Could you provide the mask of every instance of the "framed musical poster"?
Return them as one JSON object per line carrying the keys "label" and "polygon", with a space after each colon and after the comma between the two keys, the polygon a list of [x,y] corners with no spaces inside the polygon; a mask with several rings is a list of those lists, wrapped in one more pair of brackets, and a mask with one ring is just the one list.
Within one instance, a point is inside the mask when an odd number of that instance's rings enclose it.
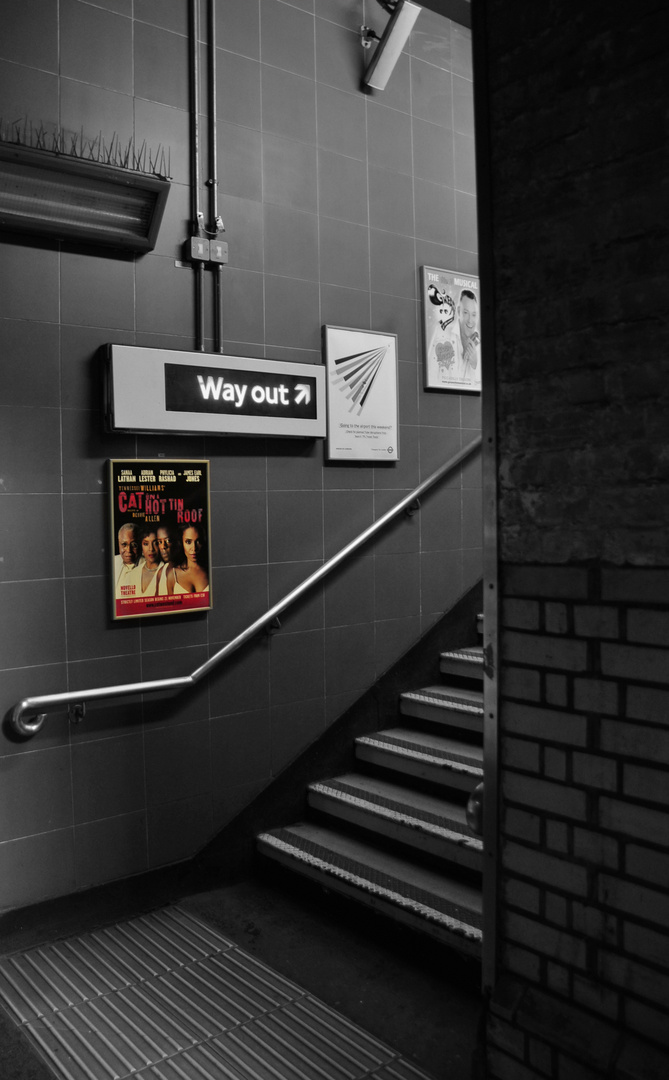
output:
{"label": "framed musical poster", "polygon": [[209,461],[200,459],[165,460],[161,459],[118,459],[109,461],[110,522],[111,527],[109,568],[113,619],[122,619],[208,610],[212,607],[209,476]]}
{"label": "framed musical poster", "polygon": [[481,392],[480,323],[480,284],[479,277],[423,265],[421,269],[421,291],[423,311],[424,381],[425,389],[452,390],[462,392]]}
{"label": "framed musical poster", "polygon": [[323,332],[327,385],[327,455],[329,460],[348,461],[399,461],[398,373],[397,362],[397,335],[373,331],[325,326]]}

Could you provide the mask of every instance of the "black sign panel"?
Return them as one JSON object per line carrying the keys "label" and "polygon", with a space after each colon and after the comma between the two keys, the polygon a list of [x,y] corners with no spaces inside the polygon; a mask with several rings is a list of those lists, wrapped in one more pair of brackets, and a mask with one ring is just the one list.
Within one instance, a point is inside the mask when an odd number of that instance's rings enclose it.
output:
{"label": "black sign panel", "polygon": [[279,374],[234,368],[197,366],[165,363],[165,408],[171,412],[189,412],[304,419],[317,419],[317,396],[316,379],[310,376]]}

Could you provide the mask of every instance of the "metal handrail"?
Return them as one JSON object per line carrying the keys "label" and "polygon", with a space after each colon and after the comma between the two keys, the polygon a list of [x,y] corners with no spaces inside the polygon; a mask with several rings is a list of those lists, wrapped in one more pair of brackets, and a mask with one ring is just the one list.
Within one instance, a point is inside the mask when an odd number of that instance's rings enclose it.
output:
{"label": "metal handrail", "polygon": [[[259,618],[188,676],[170,678],[25,698],[14,706],[10,718],[11,725],[18,734],[24,737],[32,737],[41,729],[48,711],[66,705],[78,705],[82,714],[86,702],[111,698],[171,690],[178,691],[195,685],[215,667],[277,618],[281,613],[315,584],[331,572],[379,531],[391,520],[408,507],[448,473],[452,471],[482,446],[480,436],[462,449],[395,505],[327,561]],[[33,720],[26,717],[27,713],[34,715]]]}

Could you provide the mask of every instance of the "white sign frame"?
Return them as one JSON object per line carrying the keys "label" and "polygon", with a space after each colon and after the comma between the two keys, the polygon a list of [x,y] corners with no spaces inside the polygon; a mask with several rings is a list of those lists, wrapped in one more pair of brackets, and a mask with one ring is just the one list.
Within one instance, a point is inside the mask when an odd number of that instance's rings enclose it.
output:
{"label": "white sign frame", "polygon": [[397,334],[333,326],[323,326],[323,339],[327,376],[327,397],[328,421],[327,456],[329,460],[386,462],[399,460],[399,424]]}
{"label": "white sign frame", "polygon": [[[190,352],[110,344],[107,349],[106,413],[109,430],[123,432],[238,435],[322,438],[326,435],[325,373],[323,366],[198,352]],[[245,415],[228,412],[182,410],[168,404],[166,386],[169,365],[173,371],[196,369],[211,373],[201,377],[208,383],[211,377],[219,389],[229,387],[232,395],[233,381],[225,382],[224,372],[240,373],[238,385],[250,391],[270,384],[277,415]],[[280,415],[282,402],[287,410],[305,400],[306,390],[298,387],[308,388],[313,417]],[[279,384],[285,376],[288,385],[282,390]]]}

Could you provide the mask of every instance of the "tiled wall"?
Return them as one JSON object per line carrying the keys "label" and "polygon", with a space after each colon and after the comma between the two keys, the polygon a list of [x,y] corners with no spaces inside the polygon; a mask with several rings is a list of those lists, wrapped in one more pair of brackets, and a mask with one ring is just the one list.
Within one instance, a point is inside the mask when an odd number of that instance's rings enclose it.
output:
{"label": "tiled wall", "polygon": [[[385,93],[364,95],[358,81],[367,56],[358,42],[361,22],[382,28],[386,17],[375,0],[218,0],[217,15],[220,202],[231,260],[224,272],[224,346],[227,353],[319,363],[322,323],[392,331],[399,336],[401,462],[378,467],[326,464],[321,441],[112,436],[103,432],[98,347],[109,342],[191,349],[195,346],[192,271],[178,267],[190,215],[187,6],[185,0],[27,0],[4,11],[0,48],[0,115],[80,132],[169,147],[173,184],[157,248],[139,259],[5,237],[0,245],[1,467],[0,656],[3,713],[23,696],[188,673],[479,432],[479,398],[422,391],[417,267],[427,264],[476,272],[476,248],[470,32],[425,10]],[[478,467],[473,463],[337,575],[285,616],[282,632],[253,643],[189,697],[90,706],[85,722],[72,728],[64,714],[54,714],[34,741],[19,745],[0,735],[0,906],[10,908],[187,858],[377,677],[480,576],[481,496]],[[107,458],[160,455],[211,458],[215,608],[207,615],[111,623],[108,601],[105,466]],[[212,348],[212,289],[206,282],[207,347]]]}

